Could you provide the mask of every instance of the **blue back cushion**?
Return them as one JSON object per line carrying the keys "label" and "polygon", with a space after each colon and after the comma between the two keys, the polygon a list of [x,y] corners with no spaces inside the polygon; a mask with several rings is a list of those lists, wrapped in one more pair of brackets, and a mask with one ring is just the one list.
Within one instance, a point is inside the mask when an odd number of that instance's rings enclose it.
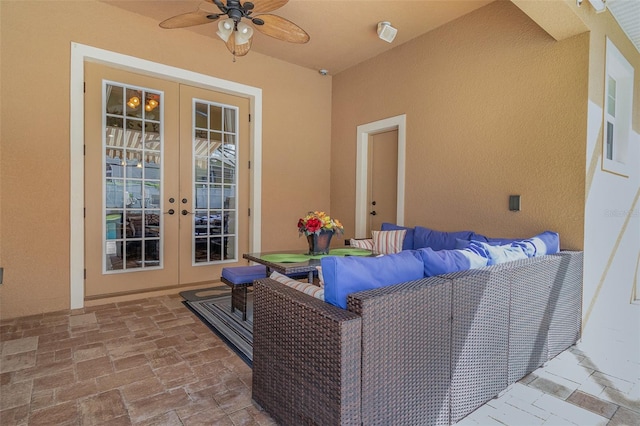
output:
{"label": "blue back cushion", "polygon": [[456,239],[456,249],[462,249],[470,247],[470,242],[482,242],[494,246],[516,246],[521,248],[528,257],[532,257],[558,253],[560,250],[559,234],[551,231],[546,231],[530,238],[526,239],[485,238],[484,240],[476,238],[477,234],[469,241],[460,239]]}
{"label": "blue back cushion", "polygon": [[457,238],[455,249],[463,249],[469,247],[469,244],[471,241],[484,242],[491,245],[505,245],[517,240],[518,239],[493,238],[487,237],[480,234],[473,233],[468,239],[463,239]]}
{"label": "blue back cushion", "polygon": [[446,250],[434,251],[431,247],[423,248],[417,250],[420,254],[422,258],[424,266],[424,275],[428,277],[487,266],[488,258],[470,249],[456,250]]}
{"label": "blue back cushion", "polygon": [[528,257],[522,248],[523,247],[508,245],[493,245],[483,242],[471,241],[468,249],[475,252],[483,257],[487,257],[488,261],[487,265],[494,265],[516,260],[521,259],[525,259]]}
{"label": "blue back cushion", "polygon": [[423,278],[423,263],[420,255],[413,250],[377,257],[346,256],[348,257],[328,256],[321,259],[322,272],[324,280],[324,293],[326,302],[345,309],[347,308],[347,296],[352,293],[391,285]]}
{"label": "blue back cushion", "polygon": [[521,247],[528,257],[532,257],[541,256],[549,254],[554,254],[559,252],[560,248],[559,234],[551,231],[546,231],[531,238],[514,242],[510,245]]}
{"label": "blue back cushion", "polygon": [[456,248],[456,239],[467,240],[471,239],[476,234],[472,231],[465,231],[449,232],[439,231],[419,226],[415,226],[413,248],[416,249],[429,247],[436,251],[441,250],[451,250]]}
{"label": "blue back cushion", "polygon": [[414,245],[414,228],[411,228],[385,222],[381,224],[381,231],[399,230],[403,230],[403,229],[407,231],[404,238],[403,243],[402,250],[412,250]]}

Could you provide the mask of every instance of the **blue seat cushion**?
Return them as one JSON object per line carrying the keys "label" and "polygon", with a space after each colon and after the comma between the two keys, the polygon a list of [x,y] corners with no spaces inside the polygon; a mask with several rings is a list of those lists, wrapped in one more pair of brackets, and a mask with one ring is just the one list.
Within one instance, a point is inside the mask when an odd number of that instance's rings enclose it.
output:
{"label": "blue seat cushion", "polygon": [[226,267],[222,269],[222,277],[234,284],[252,283],[256,279],[266,278],[267,274],[266,266],[262,265],[254,265],[252,266],[246,266]]}

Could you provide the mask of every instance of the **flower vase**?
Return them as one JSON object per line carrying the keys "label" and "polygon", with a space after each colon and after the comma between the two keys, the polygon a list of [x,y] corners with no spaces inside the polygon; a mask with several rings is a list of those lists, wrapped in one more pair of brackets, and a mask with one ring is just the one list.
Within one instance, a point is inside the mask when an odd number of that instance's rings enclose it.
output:
{"label": "flower vase", "polygon": [[309,255],[317,255],[328,254],[330,249],[330,242],[334,232],[332,231],[328,231],[322,230],[319,234],[315,234],[307,235],[307,238],[309,246]]}

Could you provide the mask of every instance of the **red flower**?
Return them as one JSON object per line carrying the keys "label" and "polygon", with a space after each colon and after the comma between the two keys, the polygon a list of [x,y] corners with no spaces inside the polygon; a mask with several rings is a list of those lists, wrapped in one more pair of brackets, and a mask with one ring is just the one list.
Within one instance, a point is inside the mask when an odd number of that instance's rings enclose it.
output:
{"label": "red flower", "polygon": [[317,218],[310,218],[306,223],[306,227],[307,231],[312,233],[317,231],[321,229],[323,225],[323,222]]}

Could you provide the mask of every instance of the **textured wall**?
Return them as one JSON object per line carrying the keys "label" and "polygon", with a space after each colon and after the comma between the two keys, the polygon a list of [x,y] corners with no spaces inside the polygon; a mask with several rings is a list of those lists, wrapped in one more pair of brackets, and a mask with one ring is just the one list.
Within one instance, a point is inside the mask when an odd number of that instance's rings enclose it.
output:
{"label": "textured wall", "polygon": [[[638,307],[629,303],[635,299],[640,301],[640,85],[640,53],[632,44],[609,12],[595,14],[592,9],[581,7],[577,11],[590,28],[589,88],[585,202],[585,267],[583,297],[583,331],[584,341],[599,346],[603,336],[612,336],[612,330],[616,330],[616,340],[620,345],[625,344],[636,354],[636,359],[640,358],[640,335],[638,331]],[[602,166],[604,89],[607,37],[613,42],[634,69],[632,124],[632,131],[629,137],[627,175],[623,176],[605,171]],[[620,348],[606,348],[611,352],[631,353]]]}
{"label": "textured wall", "polygon": [[[355,185],[356,126],[401,114],[407,114],[407,146],[405,224],[426,226],[442,230],[470,229],[496,237],[530,236],[547,229],[559,231],[563,248],[578,249],[583,248],[586,119],[588,78],[588,33],[558,43],[510,2],[495,2],[414,40],[337,75],[333,79],[332,178],[331,202],[333,214],[342,217],[347,229],[353,229]],[[522,195],[522,212],[508,212],[509,194]]]}
{"label": "textured wall", "polygon": [[163,31],[155,21],[100,2],[0,2],[2,50],[1,79],[2,162],[0,169],[2,185],[2,236],[0,240],[5,279],[0,289],[0,311],[3,318],[65,309],[69,307],[69,227],[83,224],[69,224],[70,181],[69,128],[70,42],[77,42],[245,84],[263,89],[263,249],[305,246],[297,237],[296,221],[306,208],[329,209],[329,184],[329,154],[330,128],[331,77],[320,77],[316,71],[302,68],[253,52],[235,62],[222,43],[184,30]]}

